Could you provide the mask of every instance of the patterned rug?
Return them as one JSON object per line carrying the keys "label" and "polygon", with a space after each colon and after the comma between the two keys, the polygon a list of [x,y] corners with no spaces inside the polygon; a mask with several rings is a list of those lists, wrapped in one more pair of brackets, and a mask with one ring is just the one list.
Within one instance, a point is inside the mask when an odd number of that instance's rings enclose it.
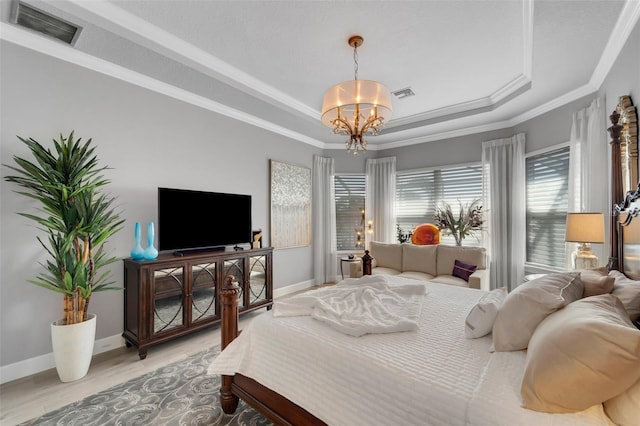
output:
{"label": "patterned rug", "polygon": [[219,353],[219,345],[208,350],[106,390],[22,424],[25,425],[76,425],[80,426],[129,425],[190,425],[194,426],[207,425],[272,425],[269,421],[241,400],[237,410],[233,415],[225,415],[220,407],[219,398],[220,376],[209,376],[205,374],[210,363]]}

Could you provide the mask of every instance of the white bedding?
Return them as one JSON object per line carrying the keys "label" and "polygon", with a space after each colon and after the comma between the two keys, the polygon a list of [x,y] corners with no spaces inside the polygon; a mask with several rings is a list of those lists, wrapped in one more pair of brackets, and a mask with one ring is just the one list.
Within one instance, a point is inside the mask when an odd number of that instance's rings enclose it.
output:
{"label": "white bedding", "polygon": [[390,285],[386,277],[379,275],[345,280],[339,285],[314,290],[276,302],[273,311],[273,317],[302,316],[310,316],[345,334],[358,337],[365,334],[388,333],[417,330],[422,304],[426,290],[425,286],[418,282],[401,285]]}
{"label": "white bedding", "polygon": [[[520,408],[519,383],[525,352],[490,354],[491,336],[478,339],[465,339],[464,324],[467,313],[485,292],[478,290],[433,283],[423,283],[427,288],[417,330],[384,334],[369,334],[359,337],[348,336],[309,316],[274,318],[272,310],[260,315],[211,364],[208,373],[231,375],[239,373],[252,378],[289,399],[330,425],[463,425],[508,424],[537,425],[542,423],[558,425],[595,424],[610,424],[600,405],[573,415],[549,415]],[[416,283],[412,279],[392,278],[391,284]]]}

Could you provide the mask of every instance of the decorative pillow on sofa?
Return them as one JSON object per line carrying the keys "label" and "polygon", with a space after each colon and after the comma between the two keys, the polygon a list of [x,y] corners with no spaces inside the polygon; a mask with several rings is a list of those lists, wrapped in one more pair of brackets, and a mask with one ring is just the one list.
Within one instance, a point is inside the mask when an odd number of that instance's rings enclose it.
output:
{"label": "decorative pillow on sofa", "polygon": [[475,272],[478,266],[465,263],[456,259],[454,263],[454,267],[451,275],[459,278],[463,279],[468,282],[469,280],[469,276]]}
{"label": "decorative pillow on sofa", "polygon": [[529,343],[521,391],[524,407],[537,411],[554,413],[575,412],[606,401],[624,392],[640,379],[640,332],[632,325],[620,300],[610,293],[579,300],[548,316],[536,329]]}
{"label": "decorative pillow on sofa", "polygon": [[456,259],[465,263],[473,265],[477,265],[478,269],[487,269],[486,249],[479,247],[473,247],[451,246],[441,244],[437,246],[437,264],[436,275],[451,275]]}
{"label": "decorative pillow on sofa", "polygon": [[615,270],[609,271],[609,275],[615,278],[613,289],[611,293],[621,300],[631,319],[633,321],[640,319],[640,281],[633,280],[627,277],[622,273]]}
{"label": "decorative pillow on sofa", "polygon": [[609,418],[617,425],[622,426],[637,426],[640,415],[640,380],[637,382],[624,392],[613,398],[604,402],[604,409]]}
{"label": "decorative pillow on sofa", "polygon": [[512,351],[526,349],[530,339],[538,325],[549,315],[561,308],[581,298],[584,287],[580,278],[580,274],[576,272],[569,273],[552,273],[522,284],[508,294],[496,317],[493,328],[493,342],[496,351]]}
{"label": "decorative pillow on sofa", "polygon": [[471,309],[466,318],[465,323],[465,336],[470,339],[482,337],[490,333],[492,330],[495,319],[499,309],[507,296],[507,290],[505,286],[491,291],[482,296],[476,305]]}

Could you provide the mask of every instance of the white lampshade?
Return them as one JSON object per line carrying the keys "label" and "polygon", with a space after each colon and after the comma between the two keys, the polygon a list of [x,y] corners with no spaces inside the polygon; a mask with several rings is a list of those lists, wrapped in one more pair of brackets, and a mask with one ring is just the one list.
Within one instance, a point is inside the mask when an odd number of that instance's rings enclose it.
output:
{"label": "white lampshade", "polygon": [[565,241],[569,242],[588,243],[604,243],[604,215],[601,213],[568,213],[567,215]]}
{"label": "white lampshade", "polygon": [[338,119],[338,115],[352,123],[357,104],[360,114],[365,117],[375,114],[379,117],[383,118],[385,123],[391,118],[392,110],[391,98],[389,90],[383,85],[375,81],[367,80],[351,80],[334,86],[327,90],[323,98],[322,115],[321,119],[324,124],[330,127],[334,127],[333,120]]}

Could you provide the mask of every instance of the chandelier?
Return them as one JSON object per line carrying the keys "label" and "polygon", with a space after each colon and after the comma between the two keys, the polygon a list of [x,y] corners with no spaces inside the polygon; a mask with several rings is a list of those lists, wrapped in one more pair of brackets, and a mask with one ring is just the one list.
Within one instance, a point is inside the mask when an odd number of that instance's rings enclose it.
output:
{"label": "chandelier", "polygon": [[361,151],[366,151],[367,142],[364,135],[376,136],[381,128],[391,117],[392,110],[390,92],[385,86],[375,81],[365,80],[358,80],[358,63],[357,48],[364,44],[361,36],[356,35],[349,38],[348,43],[354,50],[354,66],[355,76],[353,81],[344,82],[334,86],[327,90],[323,98],[322,117],[322,122],[333,129],[333,133],[349,136],[345,143],[347,151],[357,155]]}

